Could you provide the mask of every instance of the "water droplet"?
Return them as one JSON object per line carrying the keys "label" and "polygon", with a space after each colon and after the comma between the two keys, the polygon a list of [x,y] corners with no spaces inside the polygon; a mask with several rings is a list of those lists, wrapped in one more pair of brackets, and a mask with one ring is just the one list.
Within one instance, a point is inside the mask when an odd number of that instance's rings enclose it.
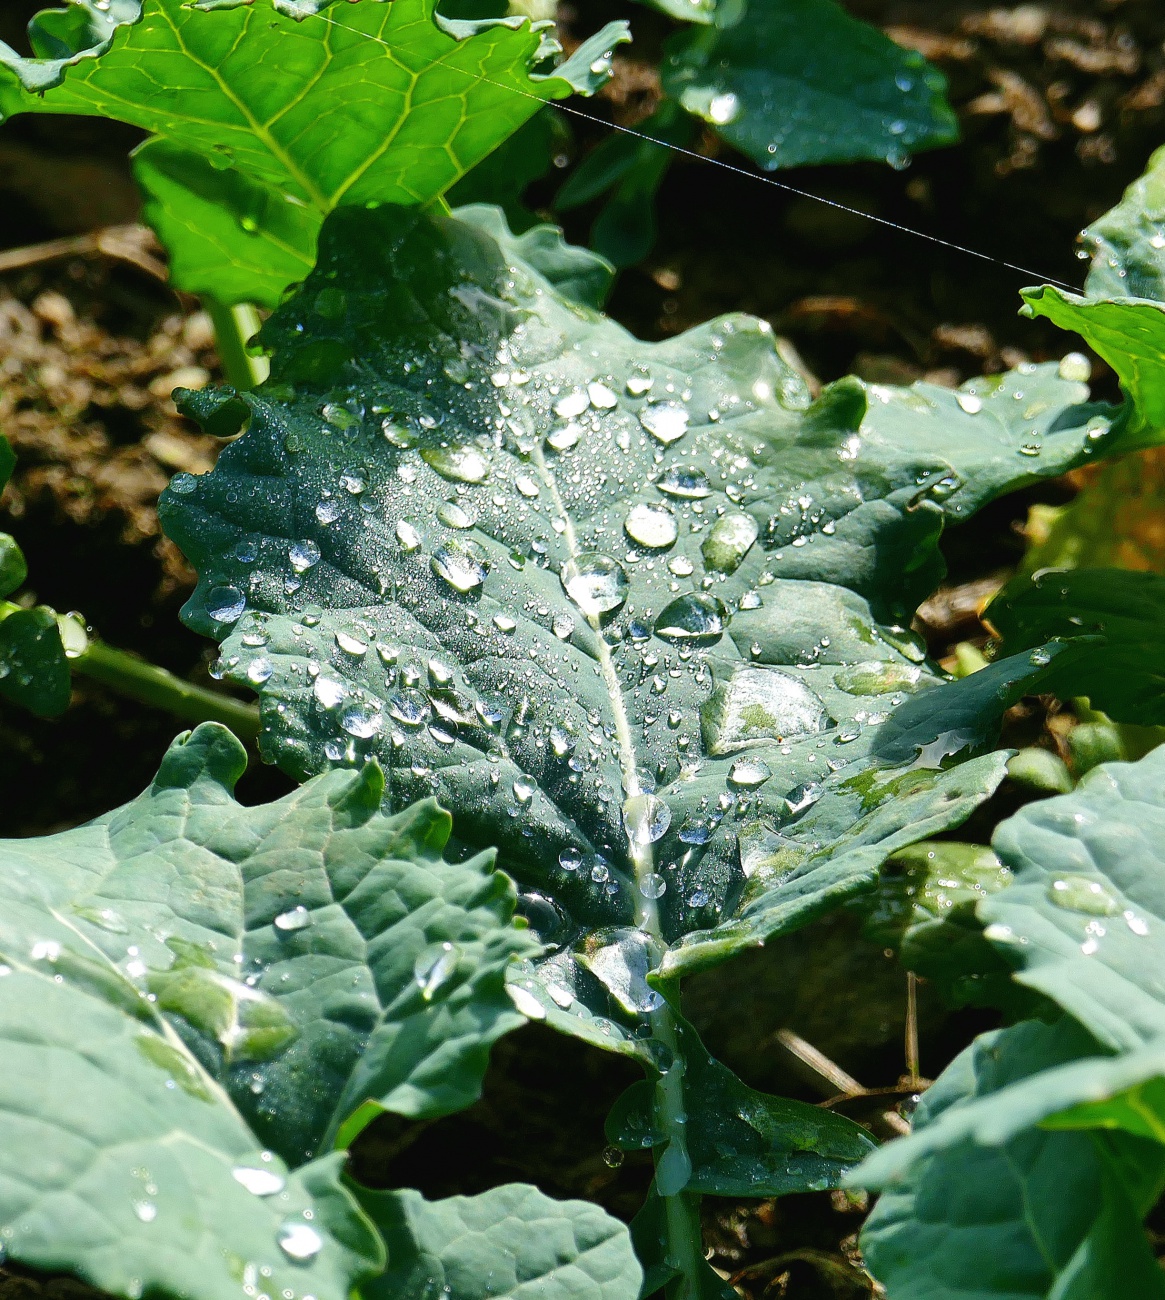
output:
{"label": "water droplet", "polygon": [[355,657],[361,657],[366,654],[368,647],[367,642],[345,631],[337,631],[334,636],[337,647],[346,654]]}
{"label": "water droplet", "polygon": [[663,896],[667,887],[666,881],[661,874],[654,872],[648,872],[641,877],[638,884],[639,891],[645,898],[654,900]]}
{"label": "water droplet", "polygon": [[470,529],[478,522],[479,514],[474,506],[452,501],[440,503],[436,512],[438,520],[446,526],[460,530]]}
{"label": "water droplet", "polygon": [[253,685],[260,685],[271,677],[273,670],[273,666],[270,660],[260,657],[251,661],[246,670],[247,680]]}
{"label": "water droplet", "polygon": [[590,404],[590,398],[584,390],[577,390],[568,394],[559,400],[553,408],[556,415],[568,420],[578,416],[585,412]]}
{"label": "water droplet", "polygon": [[464,446],[451,448],[423,448],[420,452],[421,458],[435,471],[447,480],[469,483],[481,483],[488,477],[490,470],[490,459],[476,448]]}
{"label": "water droplet", "polygon": [[625,384],[628,394],[634,397],[641,397],[648,393],[654,385],[654,379],[646,373],[640,372],[629,375]]}
{"label": "water droplet", "polygon": [[729,775],[729,782],[735,786],[743,788],[754,788],[764,783],[771,775],[771,769],[763,760],[746,758],[742,758],[733,763]]}
{"label": "water droplet", "polygon": [[630,538],[640,545],[650,549],[659,549],[670,546],[677,540],[678,527],[674,514],[664,505],[640,503],[632,507],[624,522],[624,528]]}
{"label": "water droplet", "polygon": [[318,521],[325,526],[334,522],[340,516],[341,510],[339,504],[333,500],[323,499],[316,504],[315,514]]}
{"label": "water droplet", "polygon": [[360,495],[365,491],[367,484],[367,479],[363,470],[358,468],[348,468],[341,473],[339,481],[341,486],[351,495]]}
{"label": "water droplet", "polygon": [[280,1226],[277,1236],[277,1242],[287,1257],[295,1262],[305,1261],[312,1258],[319,1253],[323,1246],[322,1238],[311,1226],[305,1223],[292,1220],[287,1220]]}
{"label": "water droplet", "polygon": [[456,944],[446,941],[428,945],[418,955],[414,962],[413,969],[414,979],[426,1001],[430,1001],[443,984],[447,982],[455,971],[462,952]]}
{"label": "water droplet", "polygon": [[697,887],[688,897],[687,901],[689,905],[695,908],[699,908],[705,906],[709,900],[709,896],[706,890]]}
{"label": "water droplet", "polygon": [[977,394],[966,392],[961,392],[956,395],[957,403],[964,412],[971,415],[980,413],[983,408],[983,400]]}
{"label": "water droplet", "polygon": [[732,573],[737,569],[758,537],[759,527],[752,515],[741,512],[723,515],[715,524],[701,546],[706,567],[719,572]]}
{"label": "water droplet", "polygon": [[419,532],[411,523],[402,519],[397,524],[395,529],[397,540],[405,551],[410,553],[419,549],[421,545],[421,538]]}
{"label": "water droplet", "polygon": [[242,592],[234,586],[219,586],[211,589],[206,600],[206,611],[210,618],[220,623],[229,624],[236,622],[246,609],[246,599]]}
{"label": "water droplet", "polygon": [[460,593],[467,594],[481,587],[485,581],[488,570],[476,547],[471,550],[471,544],[451,540],[438,545],[430,561],[433,572]]}
{"label": "water droplet", "polygon": [[824,794],[824,784],[817,782],[806,782],[790,791],[785,797],[784,801],[790,814],[796,815],[811,807]]}
{"label": "water droplet", "polygon": [[515,798],[519,804],[525,805],[530,803],[537,788],[536,784],[528,778],[521,777],[513,782],[512,788]]}
{"label": "water droplet", "polygon": [[660,491],[669,496],[685,500],[697,500],[704,499],[712,495],[713,490],[705,473],[699,467],[670,467],[660,479],[657,485]]}
{"label": "water droplet", "polygon": [[289,561],[294,571],[298,573],[303,573],[315,566],[321,558],[321,553],[319,547],[314,541],[309,539],[293,543],[289,549],[288,554]]}
{"label": "water droplet", "polygon": [[552,432],[547,438],[548,445],[560,452],[568,450],[575,446],[579,441],[582,433],[581,427],[573,422]]}
{"label": "water droplet", "polygon": [[618,402],[617,396],[611,388],[600,382],[593,382],[588,385],[587,393],[591,404],[594,408],[601,410],[611,409],[617,406]]}
{"label": "water droplet", "polygon": [[561,851],[558,859],[560,867],[564,870],[572,872],[579,870],[583,860],[582,852],[576,846],[568,846]]}
{"label": "water droplet", "polygon": [[689,413],[684,405],[674,402],[663,402],[643,407],[639,413],[639,419],[642,426],[661,443],[668,444],[678,440],[686,433],[689,423]]}
{"label": "water droplet", "polygon": [[316,678],[313,684],[313,693],[318,702],[325,708],[329,709],[337,707],[344,700],[345,692],[343,684],[337,680],[320,675]]}
{"label": "water droplet", "polygon": [[495,615],[493,621],[498,630],[507,634],[511,633],[516,629],[517,623],[515,619],[508,615],[499,613]]}
{"label": "water droplet", "polygon": [[286,1185],[285,1178],[271,1170],[242,1166],[238,1166],[232,1169],[232,1175],[248,1192],[260,1197],[264,1197],[276,1194],[282,1191]]}
{"label": "water droplet", "polygon": [[718,684],[701,709],[704,742],[708,753],[715,755],[729,753],[748,742],[763,739],[782,739],[821,732],[829,727],[830,719],[823,700],[796,677],[774,668],[747,665],[736,668],[726,683]]}
{"label": "water droplet", "polygon": [[1091,362],[1087,356],[1078,352],[1070,352],[1061,359],[1058,368],[1058,374],[1063,380],[1085,383],[1090,382],[1092,371]]}
{"label": "water droplet", "polygon": [[1102,882],[1083,875],[1068,875],[1054,880],[1048,890],[1049,899],[1056,905],[1064,909],[1095,916],[1117,915],[1121,910],[1120,905]]}
{"label": "water droplet", "polygon": [[192,493],[197,485],[196,476],[184,472],[174,475],[170,482],[170,490],[176,494],[185,495]]}
{"label": "water droplet", "polygon": [[276,928],[282,931],[289,932],[299,931],[310,926],[312,922],[312,914],[304,905],[298,905],[292,909],[276,916],[273,923]]}
{"label": "water droplet", "polygon": [[609,556],[595,552],[584,552],[562,565],[560,580],[567,595],[587,617],[597,617],[619,609],[627,599],[630,584],[625,572],[619,563]]}
{"label": "water droplet", "polygon": [[652,794],[640,794],[631,797],[624,804],[622,812],[624,827],[632,844],[646,845],[656,842],[663,837],[671,823],[672,816],[670,806],[662,799]]}
{"label": "water droplet", "polygon": [[567,640],[573,635],[575,628],[575,620],[568,614],[563,613],[555,616],[552,623],[552,630],[555,636],[561,640]]}
{"label": "water droplet", "polygon": [[506,991],[516,1009],[530,1020],[542,1021],[546,1019],[546,1009],[531,992],[517,985],[507,984]]}
{"label": "water droplet", "polygon": [[344,711],[340,719],[341,728],[348,734],[358,739],[370,739],[381,731],[383,724],[380,714],[358,706],[354,706]]}
{"label": "water droplet", "polygon": [[523,474],[515,477],[515,486],[521,495],[527,498],[536,498],[540,493],[540,489],[538,484],[531,476]]}
{"label": "water droplet", "polygon": [[157,1206],[153,1202],[146,1200],[133,1200],[132,1204],[134,1212],[137,1218],[144,1223],[151,1223],[157,1218]]}
{"label": "water droplet", "polygon": [[721,637],[726,626],[727,612],[722,602],[717,598],[704,593],[691,593],[679,597],[668,604],[656,619],[654,630],[657,637],[673,642],[699,644],[712,643]]}
{"label": "water droplet", "polygon": [[689,818],[679,827],[678,838],[684,843],[694,845],[702,845],[707,843],[713,838],[714,828],[704,820]]}
{"label": "water droplet", "polygon": [[730,123],[738,116],[740,109],[740,103],[738,98],[734,93],[724,92],[713,96],[709,102],[706,114],[706,120],[716,125],[725,125]]}

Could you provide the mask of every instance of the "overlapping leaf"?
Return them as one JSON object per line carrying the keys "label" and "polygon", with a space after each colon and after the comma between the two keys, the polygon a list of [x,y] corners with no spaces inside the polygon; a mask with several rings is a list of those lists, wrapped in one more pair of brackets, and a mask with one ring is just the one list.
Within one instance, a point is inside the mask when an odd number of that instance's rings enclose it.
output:
{"label": "overlapping leaf", "polygon": [[643,1275],[625,1226],[588,1201],[556,1201],[529,1185],[507,1184],[477,1195],[430,1202],[416,1192],[361,1192],[361,1202],[384,1237],[390,1261],[386,1273],[361,1290],[366,1300],[425,1300],[443,1292],[464,1300],[482,1300],[499,1297],[526,1300],[636,1300]]}
{"label": "overlapping leaf", "polygon": [[[172,746],[152,786],[138,800],[86,826],[41,840],[6,841],[0,854],[0,949],[8,976],[0,985],[9,1042],[27,1058],[6,1072],[10,1170],[3,1183],[17,1199],[3,1220],[38,1213],[35,1184],[20,1181],[19,1170],[70,1168],[61,1195],[84,1199],[71,1180],[88,1178],[106,1140],[100,1126],[115,1122],[118,1142],[151,1142],[167,1133],[144,1112],[139,1136],[129,1099],[136,1084],[159,1093],[193,1144],[220,1130],[233,1135],[224,1152],[267,1146],[293,1166],[315,1155],[342,1128],[347,1140],[381,1108],[415,1118],[445,1114],[475,1099],[491,1042],[523,1021],[503,987],[506,964],[536,946],[510,923],[513,892],[484,856],[454,866],[440,858],[450,819],[430,802],[391,819],[379,811],[383,783],[376,768],[330,775],[275,803],[253,808],[238,806],[229,793],[245,764],[243,748],[224,727],[207,723]],[[77,1036],[100,1046],[101,1064],[88,1063]],[[59,1155],[48,1158],[44,1143],[56,1124]],[[97,1125],[80,1148],[68,1133]]]}
{"label": "overlapping leaf", "polygon": [[958,124],[945,99],[945,79],[915,51],[899,48],[877,29],[854,18],[832,0],[788,0],[781,4],[736,0],[718,7],[713,25],[694,28],[674,38],[664,55],[663,87],[689,111],[707,120],[722,137],[766,169],[872,158],[903,165],[911,152],[954,142]]}
{"label": "overlapping leaf", "polygon": [[246,300],[273,307],[287,285],[311,270],[320,222],[337,205],[429,203],[535,114],[542,101],[596,88],[609,72],[609,48],[627,38],[625,23],[605,28],[551,75],[532,73],[559,49],[545,28],[520,17],[477,24],[434,19],[435,0],[363,0],[356,4],[306,4],[261,0],[246,4],[186,3],[181,0],[121,0],[106,14],[88,0],[85,5],[38,20],[38,53],[49,53],[43,33],[87,16],[72,36],[74,52],[62,60],[8,58],[0,70],[0,108],[4,113],[53,112],[112,117],[155,133],[136,155],[137,176],[147,193],[146,214],[171,252],[174,283],[227,304]]}
{"label": "overlapping leaf", "polygon": [[904,390],[839,383],[811,407],[802,381],[778,359],[765,324],[727,316],[666,343],[646,344],[553,290],[488,210],[468,210],[460,220],[384,210],[336,213],[325,230],[318,271],[266,327],[274,377],[253,395],[190,395],[189,409],[207,419],[250,412],[250,427],[206,478],[179,477],[162,505],[167,527],[201,572],[186,618],[198,630],[223,638],[222,671],[260,690],[266,752],[298,778],[375,752],[385,766],[390,807],[436,794],[467,844],[494,843],[526,892],[522,905],[554,951],[535,990],[550,1018],[635,1053],[647,1048],[622,1030],[659,1004],[645,977],[662,956],[636,925],[653,904],[672,949],[665,970],[692,970],[804,920],[871,880],[888,852],[957,824],[1003,778],[1003,755],[940,771],[941,759],[967,747],[939,718],[881,757],[877,738],[897,707],[937,682],[903,623],[943,571],[936,543],[947,518],[962,519],[995,493],[1073,464],[1106,441],[1083,385],[1034,366],[954,392],[924,385]]}
{"label": "overlapping leaf", "polygon": [[1127,1132],[1111,1131],[1104,1135],[1040,1129],[1037,1125],[1107,1080],[1116,1065],[1080,1027],[1067,1020],[1051,1025],[1030,1021],[983,1036],[964,1051],[924,1096],[915,1116],[915,1133],[878,1151],[853,1176],[854,1183],[883,1191],[861,1236],[867,1265],[895,1300],[916,1300],[952,1293],[984,1300],[1115,1300],[1129,1296],[1165,1296],[1165,1284],[1140,1223],[1165,1182],[1165,1148]]}
{"label": "overlapping leaf", "polygon": [[1134,427],[1130,429],[1130,447],[1156,445],[1165,426],[1165,295],[1165,151],[1158,151],[1151,159],[1146,174],[1132,184],[1121,202],[1080,236],[1094,256],[1082,296],[1050,285],[1023,291],[1027,314],[1048,316],[1059,327],[1079,333],[1114,370],[1136,405]]}

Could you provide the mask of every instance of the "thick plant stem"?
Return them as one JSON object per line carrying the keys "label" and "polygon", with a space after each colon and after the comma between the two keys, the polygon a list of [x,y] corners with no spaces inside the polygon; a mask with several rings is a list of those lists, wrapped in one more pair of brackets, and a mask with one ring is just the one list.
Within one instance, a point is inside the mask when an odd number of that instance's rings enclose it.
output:
{"label": "thick plant stem", "polygon": [[221,693],[209,690],[186,681],[163,669],[96,641],[90,641],[85,651],[69,661],[74,672],[103,684],[123,695],[168,712],[188,722],[216,721],[224,724],[243,740],[253,740],[259,733],[259,714],[255,707]]}
{"label": "thick plant stem", "polygon": [[246,351],[247,345],[257,332],[260,324],[258,313],[250,303],[227,307],[208,297],[203,299],[203,304],[212,321],[216,337],[216,346],[225,377],[231,385],[240,390],[248,390],[257,386],[267,378],[269,367],[266,358],[253,356]]}

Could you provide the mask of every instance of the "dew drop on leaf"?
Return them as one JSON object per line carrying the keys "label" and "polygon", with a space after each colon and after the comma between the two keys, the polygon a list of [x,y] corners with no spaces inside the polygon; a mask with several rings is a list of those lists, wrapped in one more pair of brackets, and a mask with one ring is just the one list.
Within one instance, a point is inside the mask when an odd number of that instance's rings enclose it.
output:
{"label": "dew drop on leaf", "polygon": [[304,905],[298,905],[293,908],[276,916],[273,923],[276,928],[285,932],[293,932],[305,929],[312,924],[312,914]]}
{"label": "dew drop on leaf", "polygon": [[311,1259],[321,1251],[323,1242],[319,1234],[308,1224],[288,1219],[280,1226],[277,1236],[277,1242],[286,1256],[297,1263]]}
{"label": "dew drop on leaf", "polygon": [[1048,890],[1048,897],[1055,905],[1064,909],[1096,916],[1116,915],[1121,909],[1118,902],[1101,882],[1083,875],[1068,875],[1054,879]]}
{"label": "dew drop on leaf", "polygon": [[752,515],[742,512],[735,512],[724,516],[717,521],[704,541],[701,549],[707,567],[718,572],[731,573],[737,569],[758,537],[759,527]]}
{"label": "dew drop on leaf", "polygon": [[293,570],[298,573],[306,572],[319,562],[321,555],[319,547],[314,541],[308,539],[293,543],[289,549],[288,554],[289,561]]}
{"label": "dew drop on leaf", "polygon": [[680,597],[669,603],[656,619],[654,630],[658,637],[675,643],[706,644],[718,640],[725,631],[727,612],[722,602],[716,597],[703,593],[691,593]]}
{"label": "dew drop on leaf", "polygon": [[621,565],[610,556],[594,552],[583,552],[562,565],[560,580],[567,594],[580,610],[590,618],[613,612],[623,605],[629,593],[629,580]]}
{"label": "dew drop on leaf", "polygon": [[729,773],[729,781],[732,785],[742,788],[754,788],[764,783],[771,775],[771,769],[762,759],[742,758],[733,763]]}
{"label": "dew drop on leaf", "polygon": [[674,402],[662,402],[644,407],[639,412],[640,424],[661,443],[668,444],[680,439],[686,432],[689,424],[689,413],[684,405]]}
{"label": "dew drop on leaf", "polygon": [[628,799],[623,806],[623,824],[630,841],[637,845],[648,845],[661,839],[670,825],[672,817],[670,806],[662,799],[652,794],[639,794]]}
{"label": "dew drop on leaf", "polygon": [[488,477],[490,470],[490,459],[475,447],[455,447],[451,448],[423,448],[420,452],[421,457],[430,467],[447,480],[469,483],[481,483]]}
{"label": "dew drop on leaf", "polygon": [[246,601],[242,592],[234,586],[219,586],[211,589],[206,600],[206,610],[209,616],[217,622],[228,624],[236,622],[246,609]]}
{"label": "dew drop on leaf", "polygon": [[232,1175],[248,1192],[260,1197],[264,1197],[276,1194],[282,1191],[286,1185],[286,1180],[280,1175],[271,1170],[261,1169],[245,1166],[237,1166],[232,1169]]}
{"label": "dew drop on leaf", "polygon": [[428,945],[416,957],[413,967],[414,980],[420,989],[425,1000],[431,1000],[443,984],[447,982],[455,971],[462,952],[457,945],[448,941]]}
{"label": "dew drop on leaf", "polygon": [[395,531],[397,539],[403,549],[410,553],[419,549],[421,545],[421,537],[414,525],[403,519],[397,522]]}
{"label": "dew drop on leaf", "polygon": [[661,549],[672,545],[677,540],[678,526],[674,515],[666,506],[646,503],[639,503],[630,510],[624,522],[624,528],[628,536],[635,542],[648,549]]}
{"label": "dew drop on leaf", "polygon": [[435,549],[431,561],[433,572],[459,593],[467,594],[481,587],[485,581],[487,574],[486,566],[469,545],[450,540],[441,544]]}

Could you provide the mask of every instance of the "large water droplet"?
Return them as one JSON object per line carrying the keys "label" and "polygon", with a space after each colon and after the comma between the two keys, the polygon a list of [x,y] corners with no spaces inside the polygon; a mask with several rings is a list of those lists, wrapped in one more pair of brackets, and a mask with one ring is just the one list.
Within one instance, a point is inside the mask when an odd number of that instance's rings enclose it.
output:
{"label": "large water droplet", "polygon": [[742,758],[733,763],[729,773],[729,781],[732,785],[742,788],[754,788],[764,783],[771,775],[771,769],[763,760],[748,758]]}
{"label": "large water droplet", "polygon": [[340,719],[341,728],[348,734],[358,739],[370,739],[381,731],[383,722],[380,714],[355,704],[343,712]]}
{"label": "large water droplet", "polygon": [[218,586],[211,589],[206,599],[206,610],[209,616],[217,622],[228,624],[236,622],[246,609],[245,595],[235,586]]}
{"label": "large water droplet", "polygon": [[488,477],[490,470],[490,459],[476,448],[464,446],[449,448],[423,448],[420,452],[421,457],[430,467],[447,480],[469,483],[481,483]]}
{"label": "large water droplet", "polygon": [[1102,882],[1083,875],[1067,875],[1053,880],[1048,891],[1049,898],[1056,905],[1064,909],[1097,916],[1115,915],[1121,910],[1120,905]]}
{"label": "large water droplet", "polygon": [[288,1258],[297,1262],[309,1260],[319,1253],[323,1245],[322,1239],[317,1231],[306,1223],[289,1219],[280,1226],[277,1237],[278,1244]]}
{"label": "large water droplet", "polygon": [[647,845],[656,842],[663,837],[671,823],[672,816],[670,807],[663,799],[651,794],[641,794],[630,797],[624,804],[622,812],[624,827],[631,842],[638,845]]}
{"label": "large water droplet", "polygon": [[486,579],[488,570],[477,548],[471,544],[450,540],[439,545],[434,552],[431,561],[433,572],[460,593],[467,594],[481,587]]}
{"label": "large water droplet", "polygon": [[702,729],[706,751],[714,755],[728,753],[751,741],[762,739],[782,739],[825,731],[831,722],[823,700],[797,678],[773,668],[750,665],[737,667],[726,683],[718,684],[701,709]]}
{"label": "large water droplet", "polygon": [[641,877],[638,885],[639,891],[645,898],[653,900],[662,897],[666,890],[666,881],[661,874],[654,872],[648,872]]}
{"label": "large water droplet", "polygon": [[584,552],[562,565],[560,580],[567,594],[583,613],[589,617],[595,617],[610,613],[623,605],[629,593],[629,580],[621,565],[610,556],[595,552]]}
{"label": "large water droplet", "polygon": [[709,497],[713,490],[705,473],[697,467],[677,467],[668,468],[657,484],[659,490],[665,494],[676,498],[697,500]]}
{"label": "large water droplet", "polygon": [[238,1166],[232,1169],[232,1176],[249,1192],[261,1198],[281,1192],[287,1184],[285,1178],[271,1170],[242,1166]]}
{"label": "large water droplet", "polygon": [[462,952],[456,944],[446,941],[428,945],[416,957],[413,968],[414,979],[426,1001],[432,1000],[436,993],[451,977],[455,971]]}
{"label": "large water droplet", "polygon": [[650,549],[660,549],[673,545],[678,535],[678,526],[674,515],[666,506],[642,503],[632,506],[624,522],[624,528],[630,538],[640,545]]}
{"label": "large water droplet", "polygon": [[312,922],[312,914],[304,905],[299,905],[276,916],[273,923],[276,928],[285,932],[295,932],[309,927]]}
{"label": "large water droplet", "polygon": [[668,444],[677,440],[686,433],[689,423],[689,414],[684,404],[673,402],[662,402],[644,407],[639,411],[639,420],[643,427],[661,443]]}
{"label": "large water droplet", "polygon": [[293,570],[298,573],[306,572],[317,564],[321,555],[319,547],[314,541],[308,539],[293,543],[290,547],[288,553],[289,561]]}
{"label": "large water droplet", "polygon": [[690,593],[677,598],[666,606],[656,620],[654,628],[656,636],[672,642],[695,644],[709,644],[722,637],[727,619],[727,612],[722,602],[716,597],[703,593]]}
{"label": "large water droplet", "polygon": [[555,404],[554,409],[555,414],[564,419],[572,419],[582,414],[590,404],[590,398],[584,390],[576,390],[563,397]]}
{"label": "large water droplet", "polygon": [[737,569],[758,537],[760,527],[752,516],[742,511],[725,515],[717,521],[704,541],[701,549],[707,568],[720,572],[731,573]]}

